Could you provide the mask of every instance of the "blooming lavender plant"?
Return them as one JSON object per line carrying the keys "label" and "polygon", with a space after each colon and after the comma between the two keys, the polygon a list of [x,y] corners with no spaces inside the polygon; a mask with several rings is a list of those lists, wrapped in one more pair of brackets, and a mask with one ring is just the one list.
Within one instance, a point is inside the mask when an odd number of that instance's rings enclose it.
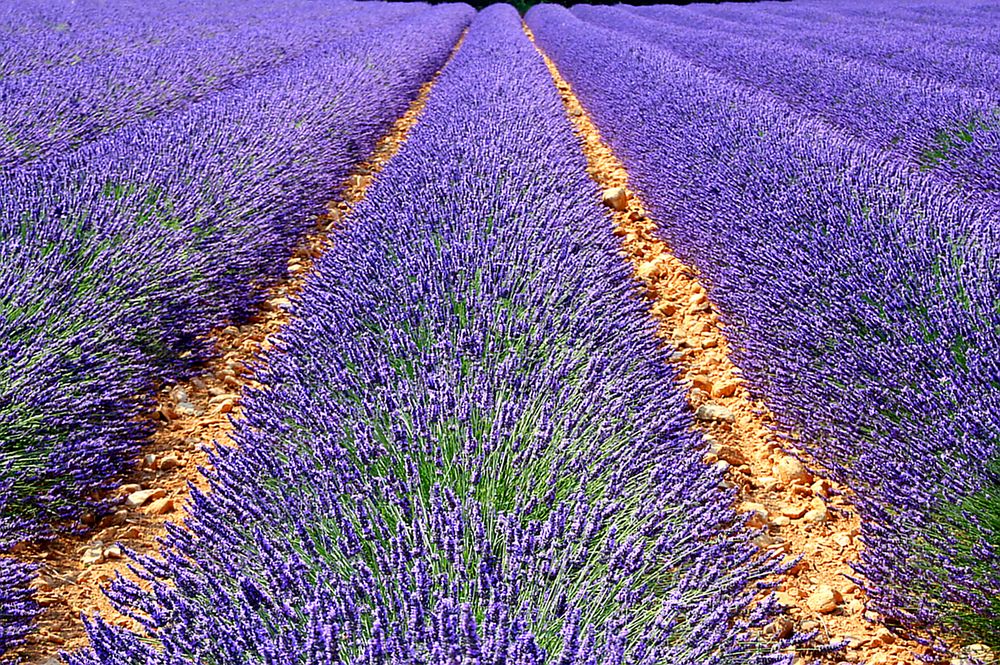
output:
{"label": "blooming lavender plant", "polygon": [[999,207],[1000,173],[1000,98],[991,90],[972,90],[900,72],[877,63],[854,60],[841,54],[817,53],[798,45],[766,38],[756,39],[725,32],[673,25],[642,18],[618,8],[578,6],[573,11],[589,22],[615,29],[655,44],[697,64],[746,85],[772,93],[796,111],[823,119],[876,149],[886,152],[918,169],[929,170],[957,188],[967,190],[986,197],[991,205]]}
{"label": "blooming lavender plant", "polygon": [[[343,3],[318,3],[311,0],[297,0],[293,4],[256,1],[250,4],[214,3],[179,13],[173,3],[151,3],[161,13],[175,18],[158,25],[150,43],[123,33],[120,28],[96,33],[105,40],[86,44],[86,49],[100,52],[99,56],[73,49],[73,59],[59,67],[37,67],[29,72],[0,79],[0,169],[6,170],[48,156],[61,154],[120,127],[179,107],[310,52],[325,40],[337,40],[413,11],[403,4],[389,8],[376,4],[365,9]],[[129,9],[111,4],[104,11],[117,16]],[[35,49],[37,59],[46,59],[49,53]]]}
{"label": "blooming lavender plant", "polygon": [[685,260],[697,266],[722,314],[739,362],[757,395],[764,397],[817,461],[856,491],[865,548],[861,566],[880,611],[912,625],[943,619],[950,627],[977,629],[981,638],[996,643],[1000,618],[1000,468],[1000,392],[999,388],[1000,284],[993,277],[1000,262],[1000,239],[994,217],[919,174],[774,99],[676,57],[663,49],[581,21],[564,9],[541,5],[526,16],[541,46],[552,57],[623,162],[669,244]]}
{"label": "blooming lavender plant", "polygon": [[0,557],[0,655],[11,649],[24,643],[24,638],[30,631],[31,622],[39,611],[38,605],[32,600],[28,585],[33,572],[32,568],[8,558]]}
{"label": "blooming lavender plant", "polygon": [[[706,19],[698,27],[769,40],[776,40],[794,47],[803,47],[839,58],[846,57],[901,71],[919,78],[931,79],[957,86],[979,89],[995,94],[1000,91],[1000,55],[978,46],[943,43],[933,38],[941,25],[936,21],[916,24],[898,20],[899,7],[893,7],[884,17],[870,16],[862,18],[835,14],[831,11],[842,4],[833,2],[809,7],[816,13],[796,19],[787,19],[775,15],[774,8],[766,3],[758,3],[747,9],[729,4],[692,6],[693,13]],[[966,17],[965,22],[966,31],[983,36],[988,26],[995,31],[995,22],[983,24],[972,17]],[[663,7],[637,8],[633,10],[650,18],[664,16]],[[946,16],[960,13],[951,7]]]}
{"label": "blooming lavender plant", "polygon": [[210,493],[197,493],[185,528],[171,528],[164,558],[140,558],[147,588],[120,578],[109,593],[115,603],[146,626],[138,635],[95,619],[89,626],[92,648],[69,659],[74,664],[215,662],[551,664],[760,663],[791,660],[749,637],[748,624],[765,619],[772,606],[747,609],[763,578],[778,568],[752,544],[719,470],[701,463],[704,447],[632,277],[552,81],[511,7],[495,6],[478,15],[461,49],[439,78],[422,115],[398,155],[386,165],[312,274],[256,390],[248,396],[234,446],[214,454]]}
{"label": "blooming lavender plant", "polygon": [[[990,43],[996,50],[998,34],[996,21],[999,17],[995,6],[973,0],[957,0],[953,2],[942,0],[930,0],[918,3],[900,2],[881,3],[877,5],[849,0],[839,0],[826,7],[835,18],[845,18],[861,22],[874,21],[891,24],[899,24],[903,29],[933,24],[940,26],[944,31],[930,36],[933,41],[968,38],[982,40],[982,44]],[[819,4],[811,1],[803,4],[802,10],[816,11]],[[959,30],[964,31],[964,36],[958,35]]]}
{"label": "blooming lavender plant", "polygon": [[88,497],[96,490],[110,486],[129,465],[152,424],[142,417],[156,383],[183,377],[208,353],[207,332],[229,320],[239,322],[263,296],[263,287],[282,274],[292,246],[342,185],[350,167],[366,155],[448,54],[473,11],[465,5],[422,8],[400,22],[316,49],[297,63],[171,114],[126,127],[64,158],[26,167],[0,181],[0,383],[0,549],[48,533],[49,522],[74,518],[95,505]]}
{"label": "blooming lavender plant", "polygon": [[[173,11],[166,11],[164,4],[139,0],[117,0],[113,3],[84,0],[76,2],[52,2],[48,0],[20,0],[16,3],[6,3],[0,9],[0,80],[40,70],[70,66],[108,55],[120,55],[159,44],[167,44],[193,33],[209,38],[217,31],[233,30],[239,26],[241,20],[224,3],[211,0],[199,2],[180,0],[172,5]],[[247,3],[246,21],[254,22],[256,13],[267,10],[268,5]]]}

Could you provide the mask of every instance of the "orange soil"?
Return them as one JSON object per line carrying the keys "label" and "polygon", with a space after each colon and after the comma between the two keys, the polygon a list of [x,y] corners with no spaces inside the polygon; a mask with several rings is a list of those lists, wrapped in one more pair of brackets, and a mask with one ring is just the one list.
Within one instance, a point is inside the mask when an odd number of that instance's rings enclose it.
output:
{"label": "orange soil", "polygon": [[[777,596],[788,610],[764,631],[770,637],[783,637],[794,631],[819,631],[814,646],[849,640],[849,647],[826,657],[832,662],[865,663],[869,665],[893,665],[917,663],[914,653],[927,653],[926,648],[888,630],[877,615],[867,610],[865,593],[846,576],[858,577],[849,564],[859,559],[859,518],[851,509],[850,494],[834,482],[812,474],[795,458],[786,453],[768,426],[775,420],[764,404],[749,397],[738,369],[729,358],[730,348],[717,313],[694,268],[684,264],[673,255],[658,234],[655,222],[648,218],[640,200],[629,187],[627,174],[551,60],[542,53],[587,156],[589,174],[604,191],[603,201],[610,208],[615,234],[621,238],[624,256],[633,264],[636,277],[642,282],[652,315],[659,321],[658,335],[676,351],[672,357],[696,417],[697,429],[714,442],[705,463],[726,465],[728,482],[739,489],[739,511],[752,513],[751,525],[761,530],[756,544],[802,560],[778,580]],[[709,419],[704,405],[723,406],[725,420]],[[801,649],[795,663],[807,663],[814,655]]]}
{"label": "orange soil", "polygon": [[[18,558],[40,565],[40,574],[33,583],[37,599],[44,608],[36,629],[25,646],[11,654],[29,664],[55,664],[60,650],[75,650],[88,644],[81,617],[98,613],[111,623],[138,629],[131,619],[114,611],[101,589],[119,573],[129,576],[128,559],[121,555],[119,543],[140,554],[154,554],[165,531],[164,522],[181,522],[188,507],[189,483],[205,490],[207,483],[199,469],[208,465],[208,447],[231,444],[230,435],[241,416],[240,398],[244,390],[257,386],[248,367],[273,346],[273,338],[291,319],[287,309],[305,282],[314,261],[331,241],[330,234],[363,196],[372,180],[398,151],[423,110],[437,75],[420,89],[418,97],[379,142],[373,154],[348,177],[342,200],[330,203],[327,212],[317,220],[316,228],[303,239],[289,260],[289,276],[268,290],[266,301],[246,325],[225,327],[212,333],[217,354],[196,377],[160,391],[155,413],[156,431],[141,452],[139,464],[118,489],[106,496],[124,500],[137,490],[157,490],[143,505],[128,509],[124,503],[115,514],[104,517],[83,536],[63,536],[50,543],[25,545],[19,548]],[[464,33],[452,50],[452,57],[464,39]]]}

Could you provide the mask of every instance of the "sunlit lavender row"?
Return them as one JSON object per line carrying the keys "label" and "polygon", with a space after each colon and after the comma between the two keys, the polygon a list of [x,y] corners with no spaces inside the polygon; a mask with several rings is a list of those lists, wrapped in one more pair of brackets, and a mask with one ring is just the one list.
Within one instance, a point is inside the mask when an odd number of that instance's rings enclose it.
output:
{"label": "sunlit lavender row", "polygon": [[[743,31],[738,34],[718,26],[724,21],[705,17],[693,22],[684,8],[655,6],[627,9],[580,6],[573,11],[589,22],[616,30],[656,45],[700,66],[775,96],[798,112],[820,118],[877,150],[886,151],[918,170],[929,171],[955,186],[982,194],[1000,209],[1000,99],[998,86],[967,88],[936,79],[924,69],[919,76],[881,64],[881,60],[857,59],[849,52],[811,51],[792,30],[790,40]],[[944,66],[956,68],[968,67],[993,81],[1000,81],[1000,61],[968,63],[961,56],[966,50],[958,49],[960,55]],[[851,45],[858,42],[854,29],[843,35]],[[921,44],[920,30],[913,30],[908,39]],[[927,56],[940,60],[940,54]]]}
{"label": "sunlit lavender row", "polygon": [[[67,2],[54,2],[50,0],[21,0],[16,3],[5,3],[0,10],[0,80],[35,71],[77,64],[103,56],[135,53],[155,45],[167,45],[183,39],[188,32],[207,38],[220,31],[237,28],[243,19],[240,14],[224,10],[228,3],[205,0],[180,0],[172,5],[177,11],[166,12],[161,4],[135,0],[117,0],[113,3],[96,0],[78,0]],[[252,21],[257,12],[248,4],[247,18]],[[260,3],[256,10],[266,9],[269,5]]]}
{"label": "sunlit lavender row", "polygon": [[[209,330],[243,318],[263,296],[262,286],[283,274],[291,248],[339,190],[351,167],[366,156],[449,53],[469,19],[469,8],[417,6],[399,21],[318,47],[298,61],[174,113],[131,125],[62,158],[27,167],[0,180],[0,406],[0,544],[4,549],[23,539],[45,535],[53,522],[74,518],[92,506],[91,493],[114,482],[131,465],[153,422],[138,416],[148,409],[157,382],[176,380],[207,356]],[[0,625],[21,620],[0,608]]]}
{"label": "sunlit lavender row", "polygon": [[[117,30],[97,31],[82,54],[77,48],[68,63],[52,67],[42,67],[0,80],[0,170],[49,156],[59,156],[115,129],[187,104],[323,47],[413,12],[413,4],[377,4],[365,9],[352,3],[299,0],[290,4],[265,1],[249,3],[215,3],[211,11],[193,5],[191,16],[160,5],[160,12],[169,18],[157,26],[149,42],[133,41]],[[20,69],[31,67],[16,47],[20,41],[32,45],[30,33],[6,47],[0,45],[0,57],[15,61]],[[117,16],[123,9],[112,4],[104,10]],[[42,50],[34,56],[43,61],[50,56]]]}
{"label": "sunlit lavender row", "polygon": [[172,529],[165,561],[145,560],[154,589],[118,582],[110,595],[122,608],[147,618],[149,641],[102,623],[91,626],[93,649],[72,663],[259,662],[485,664],[764,663],[790,660],[751,635],[748,624],[766,617],[769,605],[746,609],[763,577],[777,567],[754,547],[717,469],[702,463],[702,443],[627,266],[547,69],[509,6],[480,12],[458,54],[442,74],[418,123],[319,262],[261,379],[265,387],[248,398],[233,448],[216,454],[211,493],[199,496],[186,530]]}
{"label": "sunlit lavender row", "polygon": [[992,210],[979,208],[940,183],[772,96],[681,58],[656,40],[637,39],[628,25],[618,24],[619,31],[599,27],[601,13],[621,19],[616,9],[539,7],[528,13],[528,22],[623,161],[666,238],[678,254],[698,267],[723,313],[727,334],[754,390],[767,401],[814,458],[856,490],[865,548],[862,566],[878,610],[911,626],[945,621],[950,630],[969,629],[995,643],[1000,616],[1000,462],[1000,357],[1000,284],[995,277],[1000,260],[1000,228]]}
{"label": "sunlit lavender row", "polygon": [[[907,21],[905,12],[899,9],[871,11],[871,3],[863,16],[836,14],[838,5],[818,2],[795,4],[793,12],[784,11],[773,2],[765,2],[742,8],[731,4],[699,6],[695,12],[670,13],[643,8],[635,13],[669,21],[684,16],[686,24],[714,32],[723,31],[736,36],[778,41],[789,49],[806,48],[828,57],[834,62],[847,58],[901,71],[918,78],[973,89],[981,89],[992,94],[1000,93],[1000,40],[990,39],[987,32],[966,29],[969,23],[988,21],[987,17],[963,16],[954,7],[941,12],[943,5],[937,5],[938,11],[925,15],[922,21]],[[960,17],[964,26],[959,33],[946,21]]]}
{"label": "sunlit lavender row", "polygon": [[[610,164],[588,160],[549,72],[510,6],[326,0],[21,0],[0,2],[0,657],[23,654],[35,665],[81,637],[80,619],[104,594],[139,626],[123,629],[120,617],[87,618],[91,645],[68,658],[72,665],[312,663],[384,665],[758,665],[910,658],[978,665],[1000,647],[1000,7],[986,0],[804,0],[648,6],[539,6],[527,12],[526,22],[627,170],[633,192],[601,191],[593,180]],[[213,453],[209,489],[180,509],[190,475],[148,465],[154,397],[204,370],[214,351],[212,330],[253,320],[306,233],[388,131],[401,145],[355,208],[329,235],[286,324],[241,393],[233,440]],[[674,374],[701,368],[659,335],[647,308],[664,315],[673,297],[633,279],[624,249],[647,258],[665,243],[621,241],[602,202],[632,205],[628,224],[652,223],[682,265],[656,257],[662,283],[697,278],[723,319],[698,361],[751,391],[713,405],[737,419],[717,449],[697,434],[693,411],[714,376],[685,389]],[[128,500],[138,476],[147,492],[151,476],[185,525],[166,526]],[[812,467],[809,485],[766,489],[790,452]],[[433,79],[428,103],[402,140],[395,123]],[[142,580],[98,586],[131,560]],[[218,428],[215,412],[168,426]],[[158,555],[121,560],[121,549],[161,548]],[[102,528],[112,510],[130,526]],[[860,533],[839,509],[858,512]],[[765,514],[768,533],[747,527]]]}

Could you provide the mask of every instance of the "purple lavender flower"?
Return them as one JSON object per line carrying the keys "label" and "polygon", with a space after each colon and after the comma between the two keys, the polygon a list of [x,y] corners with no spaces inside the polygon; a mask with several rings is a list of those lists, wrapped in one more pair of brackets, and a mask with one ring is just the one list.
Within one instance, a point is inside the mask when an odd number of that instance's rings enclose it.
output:
{"label": "purple lavender flower", "polygon": [[131,634],[96,620],[90,626],[93,648],[70,658],[72,663],[261,662],[543,665],[788,662],[779,645],[760,644],[748,634],[748,604],[776,563],[754,547],[717,470],[700,462],[705,449],[634,281],[551,78],[511,7],[496,6],[479,14],[459,52],[436,83],[420,120],[320,259],[264,372],[261,389],[248,396],[236,446],[214,454],[211,493],[199,494],[186,529],[173,528],[162,557],[139,558],[152,589],[119,579],[110,591],[114,603],[148,621],[145,634]]}
{"label": "purple lavender flower", "polygon": [[[352,166],[365,157],[447,56],[472,14],[467,6],[401,8],[376,4],[342,7],[340,28],[351,26],[339,39],[312,47],[307,55],[170,113],[127,124],[73,152],[20,167],[0,178],[0,385],[0,551],[18,541],[47,535],[51,522],[75,518],[95,504],[84,497],[109,486],[130,466],[151,425],[138,417],[148,409],[155,386],[184,377],[208,354],[207,332],[220,325],[245,318],[264,295],[263,287],[282,275],[290,249],[341,186]],[[0,623],[10,617],[18,631],[25,605],[10,611],[0,604]]]}
{"label": "purple lavender flower", "polygon": [[[526,16],[541,46],[551,56],[626,167],[671,248],[699,270],[722,313],[738,362],[757,396],[762,396],[818,462],[856,491],[865,548],[861,566],[879,610],[913,626],[939,620],[995,642],[1000,614],[1000,463],[1000,357],[1000,283],[994,277],[1000,254],[995,211],[840,130],[771,95],[673,54],[669,49],[582,21],[565,9],[541,5]],[[575,7],[574,12],[591,17],[605,10]]]}
{"label": "purple lavender flower", "polygon": [[[897,70],[877,60],[855,60],[839,46],[822,53],[809,50],[796,39],[782,40],[768,36],[756,37],[711,27],[711,21],[682,8],[658,7],[635,9],[640,15],[617,8],[578,6],[573,11],[583,19],[646,41],[734,81],[773,94],[797,112],[822,119],[877,150],[882,150],[916,169],[929,171],[950,187],[973,192],[999,209],[1000,174],[1000,90],[995,83],[1000,72],[1000,60],[992,61],[994,85],[970,89],[921,74]],[[850,43],[857,43],[853,27],[845,32]],[[953,58],[950,67],[957,67],[966,60]],[[991,63],[978,62],[973,69],[979,71]],[[911,30],[909,40],[920,40]],[[643,16],[664,18],[661,22]]]}
{"label": "purple lavender flower", "polygon": [[302,57],[329,41],[348,39],[354,34],[388,23],[413,11],[410,7],[363,9],[358,5],[297,0],[293,4],[255,1],[238,5],[216,2],[189,5],[183,10],[157,3],[114,3],[69,8],[62,14],[38,6],[34,12],[21,8],[21,21],[12,25],[13,38],[0,41],[0,72],[9,71],[0,77],[0,166],[5,171],[39,159],[52,159],[123,126],[188,105]]}

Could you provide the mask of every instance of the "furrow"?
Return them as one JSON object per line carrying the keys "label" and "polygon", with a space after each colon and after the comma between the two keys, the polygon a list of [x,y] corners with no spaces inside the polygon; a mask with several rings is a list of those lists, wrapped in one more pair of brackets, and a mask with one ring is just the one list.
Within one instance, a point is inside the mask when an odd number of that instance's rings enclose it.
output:
{"label": "furrow", "polygon": [[[680,261],[666,244],[636,193],[629,187],[628,174],[550,58],[537,46],[550,72],[587,157],[589,174],[604,191],[624,253],[645,288],[650,310],[658,323],[657,333],[674,352],[670,357],[688,391],[687,396],[697,427],[712,445],[704,460],[726,470],[728,482],[739,490],[739,509],[760,532],[755,541],[763,550],[782,552],[793,566],[775,582],[778,599],[788,610],[763,630],[770,637],[786,637],[796,632],[815,633],[812,647],[847,643],[846,649],[831,653],[833,661],[876,663],[915,662],[913,652],[926,652],[918,643],[903,640],[886,629],[876,614],[865,610],[867,598],[853,569],[861,550],[859,517],[853,509],[850,492],[836,482],[815,474],[809,461],[788,455],[775,431],[776,420],[768,408],[750,395],[736,366],[717,309],[710,300],[696,269]],[[807,661],[808,647],[802,651],[802,662]],[[534,43],[529,26],[523,27]]]}
{"label": "furrow", "polygon": [[445,63],[421,88],[417,97],[376,146],[371,156],[352,171],[338,200],[332,201],[288,259],[288,276],[273,286],[259,309],[243,326],[228,326],[212,332],[215,355],[196,376],[160,390],[152,416],[157,427],[141,454],[138,465],[118,489],[103,498],[122,501],[120,510],[97,521],[85,518],[93,527],[84,534],[57,537],[52,542],[23,546],[18,557],[37,566],[39,574],[32,583],[38,602],[45,608],[36,630],[23,648],[13,654],[28,663],[52,664],[60,650],[70,651],[85,646],[87,639],[82,616],[98,613],[106,620],[123,628],[138,629],[136,621],[115,611],[102,590],[116,575],[133,576],[126,553],[155,554],[169,524],[182,525],[190,506],[190,489],[208,490],[208,484],[202,471],[208,466],[211,449],[231,444],[230,435],[242,415],[241,397],[245,391],[259,386],[255,378],[261,368],[260,355],[273,349],[275,337],[293,318],[293,304],[313,268],[314,262],[329,246],[332,233],[360,200],[388,160],[394,156],[417,121],[441,70],[454,56],[465,38],[464,31]]}

